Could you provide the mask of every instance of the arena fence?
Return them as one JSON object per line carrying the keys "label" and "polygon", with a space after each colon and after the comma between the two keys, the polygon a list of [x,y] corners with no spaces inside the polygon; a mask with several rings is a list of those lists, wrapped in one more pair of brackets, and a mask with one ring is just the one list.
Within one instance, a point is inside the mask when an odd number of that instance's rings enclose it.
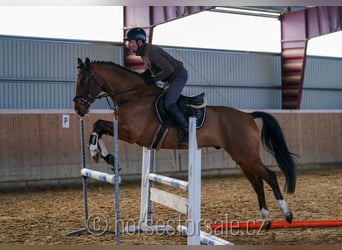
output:
{"label": "arena fence", "polygon": [[[0,158],[1,169],[0,182],[0,188],[23,188],[36,185],[57,185],[75,183],[81,184],[80,178],[79,157],[80,145],[79,138],[79,118],[73,110],[0,110],[0,117],[0,139],[1,143]],[[298,168],[325,168],[342,166],[342,110],[314,111],[283,111],[265,110],[277,118],[283,131],[290,150],[297,155],[296,161]],[[217,150],[213,148],[202,148],[202,174],[206,176],[210,175],[235,174],[241,172],[236,163],[222,150]],[[173,177],[187,174],[187,152],[183,150],[163,150],[158,151],[156,163],[158,173],[167,174]],[[131,179],[138,180],[141,176],[141,147],[119,141],[121,177],[126,181]],[[112,120],[112,111],[100,110],[91,112],[84,120],[87,125],[85,129],[85,137],[86,143],[92,130],[92,124],[99,119]],[[101,159],[97,165],[86,151],[87,168],[102,172],[108,172],[111,168]],[[277,170],[275,160],[263,149],[260,156],[266,165]],[[102,137],[108,147],[109,152],[113,150],[112,138],[107,136]]]}

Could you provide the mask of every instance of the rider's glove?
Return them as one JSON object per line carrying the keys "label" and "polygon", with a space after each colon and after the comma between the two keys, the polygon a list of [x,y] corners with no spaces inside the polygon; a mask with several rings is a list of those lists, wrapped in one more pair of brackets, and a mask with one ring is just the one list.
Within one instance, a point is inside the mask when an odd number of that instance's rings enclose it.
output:
{"label": "rider's glove", "polygon": [[154,80],[150,71],[151,70],[146,69],[148,70],[146,70],[142,73],[141,74],[141,75],[144,80],[146,84],[151,85],[155,85],[156,81]]}

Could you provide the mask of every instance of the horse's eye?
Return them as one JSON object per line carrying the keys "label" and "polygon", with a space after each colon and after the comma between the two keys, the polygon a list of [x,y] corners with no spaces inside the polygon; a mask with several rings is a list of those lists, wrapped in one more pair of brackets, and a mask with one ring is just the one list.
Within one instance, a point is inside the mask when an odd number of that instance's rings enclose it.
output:
{"label": "horse's eye", "polygon": [[78,80],[79,84],[83,85],[86,81],[85,81],[84,77],[82,77],[78,76]]}

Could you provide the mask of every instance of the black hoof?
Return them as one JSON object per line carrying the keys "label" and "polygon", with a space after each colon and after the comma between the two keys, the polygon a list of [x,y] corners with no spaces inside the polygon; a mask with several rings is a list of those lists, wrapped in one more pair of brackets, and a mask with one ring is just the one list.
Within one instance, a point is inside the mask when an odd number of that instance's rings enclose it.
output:
{"label": "black hoof", "polygon": [[[114,173],[115,171],[114,167],[111,167],[111,169]],[[118,169],[120,173],[121,169],[121,168]]]}
{"label": "black hoof", "polygon": [[292,223],[293,217],[292,212],[287,212],[285,216],[285,218],[288,223]]}
{"label": "black hoof", "polygon": [[[105,157],[100,156],[106,161],[106,164],[107,162],[110,166],[111,164],[111,170],[114,171],[114,166],[113,168],[114,162],[114,156],[110,154],[109,154]],[[121,169],[122,168],[119,168],[119,172]]]}
{"label": "black hoof", "polygon": [[105,157],[100,156],[107,162],[105,163],[107,163],[111,165],[115,164],[114,163],[114,156],[110,154],[109,154]]}
{"label": "black hoof", "polygon": [[263,224],[263,229],[267,231],[271,229],[272,225],[272,224],[271,220],[265,220]]}

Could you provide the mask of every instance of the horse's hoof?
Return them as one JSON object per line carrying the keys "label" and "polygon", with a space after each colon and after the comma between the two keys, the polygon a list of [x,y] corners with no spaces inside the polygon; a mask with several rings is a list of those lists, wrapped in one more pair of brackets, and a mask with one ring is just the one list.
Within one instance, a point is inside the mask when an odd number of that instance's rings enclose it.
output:
{"label": "horse's hoof", "polygon": [[292,212],[287,212],[285,216],[285,218],[288,223],[292,223],[293,217]]}
{"label": "horse's hoof", "polygon": [[271,220],[265,220],[263,224],[263,229],[267,231],[271,229],[272,224]]}
{"label": "horse's hoof", "polygon": [[93,156],[93,159],[97,164],[99,160],[99,155],[97,154]]}
{"label": "horse's hoof", "polygon": [[92,149],[90,152],[91,156],[96,163],[98,163],[99,159],[99,155],[100,155],[98,151],[96,150],[93,151]]}
{"label": "horse's hoof", "polygon": [[109,165],[113,165],[114,163],[114,156],[110,154],[106,155],[108,156],[103,157],[101,156]]}

